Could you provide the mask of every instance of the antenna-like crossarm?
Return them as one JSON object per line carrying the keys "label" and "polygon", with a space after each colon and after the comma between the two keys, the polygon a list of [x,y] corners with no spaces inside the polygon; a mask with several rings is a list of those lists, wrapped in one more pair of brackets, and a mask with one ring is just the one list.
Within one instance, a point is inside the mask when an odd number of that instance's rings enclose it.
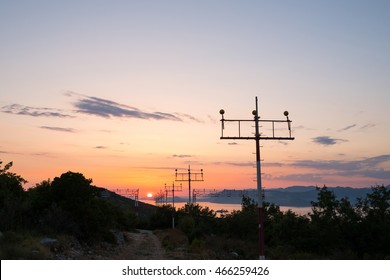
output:
{"label": "antenna-like crossarm", "polygon": [[[260,119],[258,108],[258,100],[256,96],[255,101],[255,110],[251,111],[254,117],[253,119],[226,119],[224,116],[225,112],[222,108],[219,112],[222,116],[221,121],[221,135],[220,139],[247,140],[256,140],[256,156],[257,178],[258,201],[259,233],[259,259],[265,259],[264,252],[264,245],[265,241],[264,236],[263,209],[263,195],[261,179],[260,140],[295,140],[291,135],[291,122],[288,111],[284,111],[285,120],[264,119]],[[227,121],[237,125],[237,134],[234,136],[228,136],[224,135],[225,125]],[[246,122],[254,123],[255,130],[254,137],[252,132],[246,135],[241,133],[241,127],[242,123],[248,123]],[[277,135],[275,125],[281,123],[287,123],[288,135]],[[263,135],[260,131],[260,123],[271,126],[267,129],[272,132],[271,135]]]}
{"label": "antenna-like crossarm", "polygon": [[178,169],[175,169],[175,181],[183,182],[184,181],[188,182],[189,189],[188,196],[189,194],[189,198],[188,203],[191,204],[191,182],[198,181],[204,181],[203,176],[203,169],[200,169],[200,172],[195,172],[191,171],[191,169],[189,165],[187,172],[178,172]]}
{"label": "antenna-like crossarm", "polygon": [[173,183],[171,186],[167,186],[165,183],[165,190],[169,192],[182,191],[182,184],[178,185],[180,186],[175,186]]}
{"label": "antenna-like crossarm", "polygon": [[168,194],[171,193],[172,193],[172,203],[174,208],[174,204],[175,192],[179,192],[182,191],[182,184],[178,185],[180,186],[175,186],[173,182],[172,185],[168,186],[166,183],[164,187],[165,188],[166,198],[167,201]]}
{"label": "antenna-like crossarm", "polygon": [[[221,109],[220,114],[222,115],[221,122],[221,135],[220,139],[227,139],[236,140],[240,139],[245,140],[254,140],[258,139],[263,140],[293,140],[296,138],[292,137],[291,126],[291,121],[288,116],[289,112],[284,110],[284,115],[286,116],[286,120],[266,119],[262,119],[261,120],[259,116],[257,122],[261,123],[270,124],[270,129],[272,132],[272,136],[263,136],[262,134],[249,136],[250,135],[243,135],[241,129],[242,123],[249,122],[256,122],[256,116],[252,119],[228,119],[224,118],[225,110]],[[225,122],[236,123],[238,136],[225,136],[224,134],[225,126]],[[276,129],[274,125],[278,123],[287,123],[287,127],[289,132],[289,136],[276,135]],[[256,114],[256,110],[253,110],[252,113],[254,115]]]}
{"label": "antenna-like crossarm", "polygon": [[155,201],[156,205],[160,205],[164,204],[165,196],[166,198],[166,193],[164,191],[160,190],[155,196]]}
{"label": "antenna-like crossarm", "polygon": [[134,206],[137,207],[139,206],[139,202],[138,204],[139,198],[139,189],[130,189],[128,188],[124,189],[120,189],[116,188],[118,189],[108,189],[111,191],[117,194],[125,197],[130,198],[134,200]]}

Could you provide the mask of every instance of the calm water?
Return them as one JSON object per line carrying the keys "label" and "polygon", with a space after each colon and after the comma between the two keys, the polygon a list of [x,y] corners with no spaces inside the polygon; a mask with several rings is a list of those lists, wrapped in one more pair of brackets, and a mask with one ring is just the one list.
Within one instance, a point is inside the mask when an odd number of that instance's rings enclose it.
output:
{"label": "calm water", "polygon": [[[223,204],[219,203],[203,202],[199,202],[197,203],[203,207],[210,207],[208,208],[215,211],[222,210],[227,210],[228,212],[229,213],[235,210],[241,210],[241,205],[239,204]],[[289,209],[299,215],[305,215],[311,212],[311,207],[296,207],[284,206],[280,206],[280,210],[283,211],[288,211]],[[187,203],[185,202],[175,202],[175,207],[176,209],[181,208]],[[150,204],[155,205],[155,201],[153,200],[141,200],[142,202]]]}

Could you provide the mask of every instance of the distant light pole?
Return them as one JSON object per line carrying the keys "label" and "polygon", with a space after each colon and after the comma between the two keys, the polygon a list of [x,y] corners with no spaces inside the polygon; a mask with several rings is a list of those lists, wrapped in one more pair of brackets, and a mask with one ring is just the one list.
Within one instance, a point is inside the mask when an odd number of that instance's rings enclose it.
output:
{"label": "distant light pole", "polygon": [[108,189],[111,191],[116,193],[117,194],[125,197],[134,199],[134,206],[136,209],[139,205],[139,189],[131,189],[128,188],[124,189]]}
{"label": "distant light pole", "polygon": [[[288,111],[283,112],[287,119],[285,120],[260,120],[259,116],[258,107],[258,99],[256,96],[255,101],[255,107],[256,109],[251,112],[254,116],[254,120],[230,119],[225,119],[224,117],[225,111],[221,108],[220,113],[222,116],[221,120],[222,130],[220,139],[249,140],[255,140],[256,146],[256,156],[257,178],[258,204],[258,217],[259,239],[259,259],[264,261],[265,257],[265,242],[264,238],[263,205],[262,184],[261,177],[260,150],[260,140],[294,140],[294,137],[291,136],[291,121],[288,116],[289,115]],[[254,121],[255,125],[255,136],[247,136],[241,135],[241,122],[252,122]],[[238,125],[238,136],[224,136],[225,122],[236,122]],[[282,123],[286,121],[288,128],[289,132],[289,136],[275,136],[275,123]],[[262,136],[259,129],[259,122],[269,123],[271,124],[272,136]]]}
{"label": "distant light pole", "polygon": [[184,181],[188,182],[189,191],[188,193],[189,197],[188,202],[189,206],[191,203],[191,182],[198,181],[204,181],[203,178],[203,169],[200,170],[200,172],[191,172],[191,169],[189,165],[188,170],[188,172],[178,172],[178,169],[175,169],[175,181],[183,182]]}
{"label": "distant light pole", "polygon": [[172,218],[172,227],[174,230],[175,226],[175,221],[174,217],[175,213],[175,191],[182,191],[182,187],[181,183],[180,186],[175,186],[173,182],[171,186],[167,186],[165,183],[165,189],[166,193],[172,192],[172,205],[173,209]]}

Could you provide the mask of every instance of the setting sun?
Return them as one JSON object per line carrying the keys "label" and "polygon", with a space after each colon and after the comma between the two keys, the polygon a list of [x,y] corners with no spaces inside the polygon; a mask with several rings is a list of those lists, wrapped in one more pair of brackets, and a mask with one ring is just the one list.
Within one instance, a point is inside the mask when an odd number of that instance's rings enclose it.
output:
{"label": "setting sun", "polygon": [[147,193],[147,197],[150,198],[154,197],[153,196],[153,194],[151,193]]}

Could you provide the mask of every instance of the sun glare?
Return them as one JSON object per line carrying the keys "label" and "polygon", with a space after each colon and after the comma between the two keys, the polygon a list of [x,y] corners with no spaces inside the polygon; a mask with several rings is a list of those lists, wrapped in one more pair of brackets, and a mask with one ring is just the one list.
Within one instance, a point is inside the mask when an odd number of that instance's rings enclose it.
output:
{"label": "sun glare", "polygon": [[147,193],[147,197],[150,198],[154,197],[153,196],[153,194],[151,193]]}

